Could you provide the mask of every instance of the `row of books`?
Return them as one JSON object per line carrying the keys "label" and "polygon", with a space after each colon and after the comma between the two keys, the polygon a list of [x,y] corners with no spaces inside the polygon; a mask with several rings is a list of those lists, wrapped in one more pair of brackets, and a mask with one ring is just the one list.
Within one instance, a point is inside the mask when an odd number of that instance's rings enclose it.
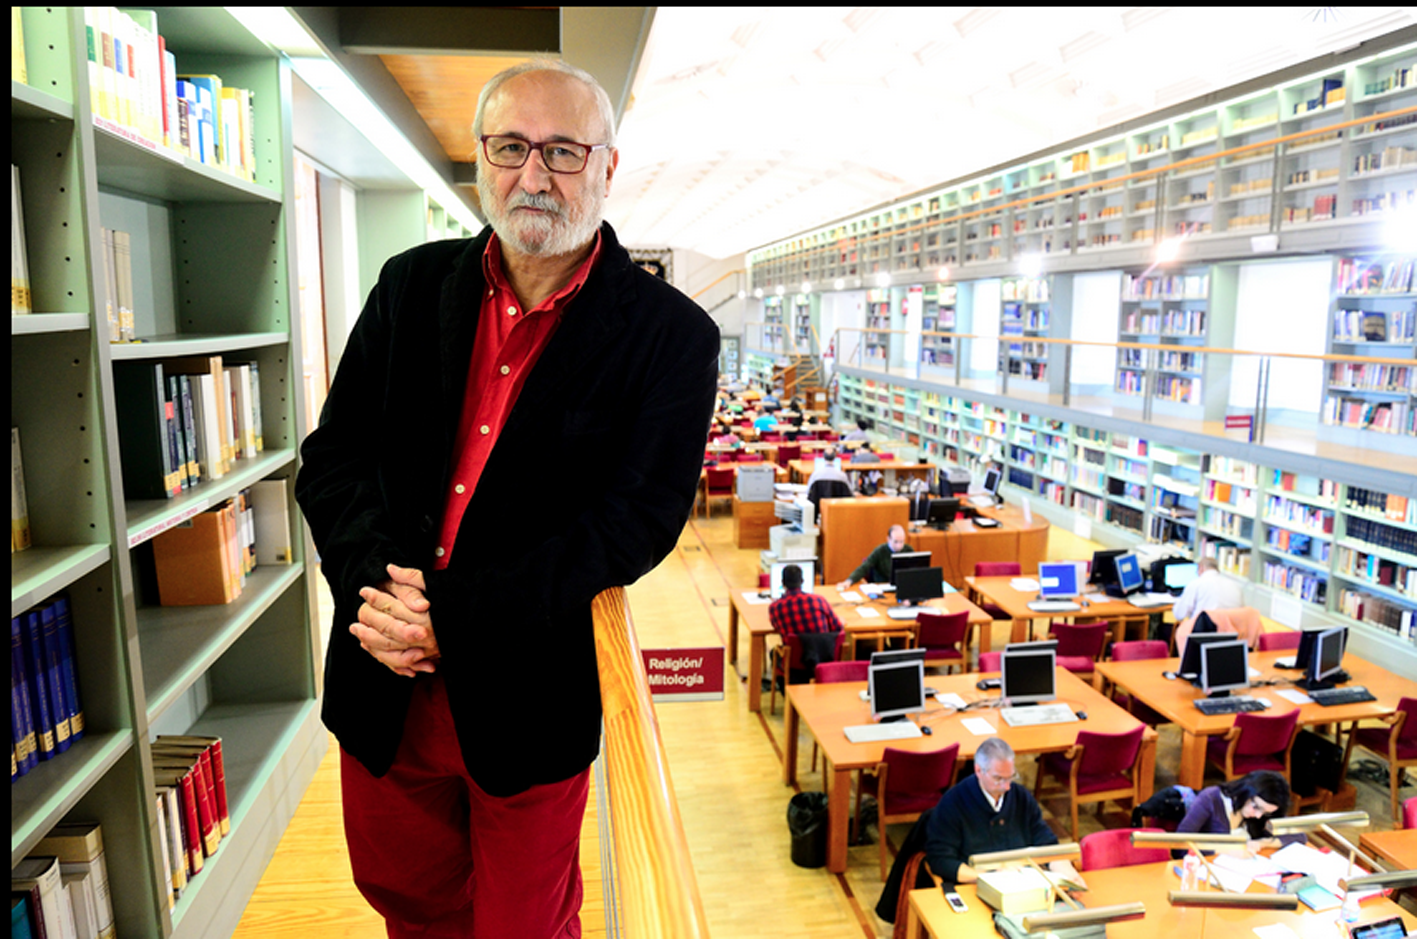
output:
{"label": "row of books", "polygon": [[1410,87],[1417,83],[1417,69],[1411,66],[1405,67],[1397,66],[1391,74],[1372,82],[1364,83],[1364,96],[1374,95],[1397,89]]}
{"label": "row of books", "polygon": [[1380,517],[1410,525],[1417,525],[1417,499],[1410,499],[1405,496],[1364,489],[1356,486],[1350,486],[1346,488],[1345,506],[1350,512]]}
{"label": "row of books", "polygon": [[1341,78],[1323,79],[1319,93],[1316,97],[1296,102],[1293,106],[1293,115],[1300,115],[1324,108],[1330,105],[1340,103],[1345,100],[1346,94]]}
{"label": "row of books", "polygon": [[1412,287],[1413,261],[1409,260],[1386,262],[1371,262],[1353,258],[1340,258],[1338,265],[1338,292],[1342,294],[1363,295],[1386,293],[1409,293]]}
{"label": "row of books", "polygon": [[249,575],[260,565],[289,565],[293,555],[290,532],[288,481],[284,479],[264,479],[222,503],[153,536],[152,545],[160,602],[164,606],[220,605],[239,598]]}
{"label": "row of books", "polygon": [[1364,592],[1345,588],[1340,592],[1339,608],[1342,613],[1355,619],[1372,624],[1409,641],[1417,642],[1417,610],[1398,604],[1386,599],[1372,596]]}
{"label": "row of books", "polygon": [[1050,290],[1050,281],[1046,278],[1033,278],[1008,278],[1003,281],[1001,287],[1001,299],[1006,301],[1049,302],[1051,297]]}
{"label": "row of books", "polygon": [[1374,584],[1391,588],[1417,601],[1417,567],[1402,564],[1368,553],[1341,546],[1338,553],[1336,571],[1344,576],[1362,579]]}
{"label": "row of books", "polygon": [[1252,482],[1249,486],[1218,479],[1210,478],[1205,481],[1204,495],[1208,501],[1232,505],[1239,511],[1253,514],[1255,510],[1255,496]]}
{"label": "row of books", "polygon": [[1288,492],[1314,499],[1336,504],[1339,492],[1339,484],[1334,481],[1277,469],[1271,472],[1269,488],[1276,491]]}
{"label": "row of books", "polygon": [[1329,384],[1347,390],[1356,390],[1417,393],[1417,366],[1365,365],[1339,362],[1331,364]]}
{"label": "row of books", "polygon": [[255,178],[255,136],[251,91],[226,85],[217,74],[179,74],[177,60],[159,31],[156,11],[91,7],[84,10],[88,54],[87,69],[95,125],[142,146],[185,156],[252,182]]}
{"label": "row of books", "polygon": [[1201,520],[1203,525],[1207,528],[1235,538],[1251,540],[1253,530],[1253,519],[1227,511],[1210,506],[1203,506]]}
{"label": "row of books", "polygon": [[1142,532],[1145,517],[1143,512],[1139,510],[1109,502],[1107,506],[1106,521],[1125,529],[1136,532]]}
{"label": "row of books", "polygon": [[131,235],[126,232],[101,228],[104,278],[104,302],[109,342],[131,342],[136,340],[136,317],[131,258]]}
{"label": "row of books", "polygon": [[1334,531],[1334,513],[1329,510],[1317,508],[1276,495],[1269,495],[1266,499],[1266,504],[1264,521],[1268,524],[1296,527],[1309,533],[1330,534]]}
{"label": "row of books", "polygon": [[1175,401],[1195,405],[1201,404],[1201,395],[1202,383],[1200,379],[1179,376],[1161,375],[1157,379],[1154,396],[1159,399]]}
{"label": "row of books", "polygon": [[1267,532],[1266,542],[1269,546],[1289,555],[1320,563],[1327,563],[1330,556],[1331,542],[1321,539],[1314,539],[1311,535],[1295,532],[1284,528],[1270,527]]}
{"label": "row of books", "polygon": [[1326,602],[1327,579],[1310,572],[1276,561],[1266,561],[1263,568],[1263,583],[1271,587],[1291,594],[1309,602],[1322,605]]}
{"label": "row of books", "polygon": [[12,784],[43,761],[49,761],[70,749],[85,734],[85,720],[78,687],[72,614],[68,598],[61,594],[12,618]]}
{"label": "row of books", "polygon": [[1403,190],[1393,190],[1377,194],[1369,197],[1354,199],[1352,205],[1352,215],[1357,216],[1399,210],[1405,210],[1417,206],[1417,189],[1407,189]]}
{"label": "row of books", "polygon": [[1226,542],[1207,539],[1201,545],[1201,556],[1214,559],[1221,570],[1227,573],[1247,580],[1250,573],[1251,549]]}
{"label": "row of books", "polygon": [[1082,492],[1074,490],[1072,494],[1072,508],[1081,514],[1099,521],[1106,521],[1107,503],[1103,500]]}
{"label": "row of books", "polygon": [[12,199],[11,208],[12,230],[11,240],[12,246],[12,315],[28,315],[33,310],[24,227],[20,175],[19,167],[12,163]]}
{"label": "row of books", "polygon": [[1417,557],[1417,531],[1407,529],[1385,524],[1379,520],[1349,516],[1346,520],[1346,533],[1348,538],[1377,548],[1410,556]]}
{"label": "row of books", "polygon": [[1357,174],[1375,172],[1417,163],[1417,151],[1397,146],[1388,146],[1377,152],[1355,155],[1353,163],[1353,172]]}
{"label": "row of books", "polygon": [[119,431],[122,443],[122,470],[125,494],[130,499],[170,499],[202,482],[224,477],[236,460],[253,459],[264,449],[259,368],[255,361],[227,363],[220,355],[182,357],[159,362],[114,361],[113,378]]}
{"label": "row of books", "polygon": [[1417,340],[1417,306],[1408,309],[1392,311],[1374,311],[1339,309],[1334,312],[1333,337],[1336,342],[1362,342],[1411,343]]}
{"label": "row of books", "polygon": [[116,939],[117,934],[101,827],[98,823],[60,822],[28,855],[12,868],[12,939]]}
{"label": "row of books", "polygon": [[1408,402],[1377,402],[1337,395],[1330,395],[1325,398],[1321,417],[1323,424],[1368,430],[1390,434],[1411,433],[1412,412]]}
{"label": "row of books", "polygon": [[1253,463],[1235,458],[1221,455],[1208,455],[1208,461],[1206,465],[1206,472],[1216,477],[1224,477],[1230,481],[1244,485],[1253,486],[1257,485],[1258,479],[1258,467]]}
{"label": "row of books", "polygon": [[174,905],[192,879],[203,871],[206,859],[216,854],[223,838],[230,834],[231,824],[222,743],[219,737],[191,735],[185,736],[158,735],[152,745],[155,790],[152,796],[164,849],[162,856],[164,878],[168,886],[169,907]]}
{"label": "row of books", "polygon": [[11,550],[12,554],[29,548],[32,542],[30,529],[19,428],[12,426],[12,535]]}

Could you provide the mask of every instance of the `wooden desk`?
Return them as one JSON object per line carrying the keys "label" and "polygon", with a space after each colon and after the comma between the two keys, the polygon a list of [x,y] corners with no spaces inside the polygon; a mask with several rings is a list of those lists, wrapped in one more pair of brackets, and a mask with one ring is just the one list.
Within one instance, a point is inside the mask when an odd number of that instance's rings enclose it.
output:
{"label": "wooden desk", "polygon": [[[748,687],[748,709],[753,712],[760,712],[767,638],[775,633],[770,623],[768,603],[748,603],[740,588],[732,591],[727,638],[729,664],[736,666],[739,622],[746,624],[749,640],[747,677]],[[912,625],[913,621],[895,621],[884,614],[890,604],[886,602],[870,602],[854,604],[842,600],[833,586],[816,586],[815,591],[827,598],[841,619],[848,638],[847,650],[859,639],[867,639],[876,633],[887,630],[895,631]],[[968,601],[962,593],[954,593],[928,603],[926,608],[952,612],[969,611],[969,624],[976,626],[993,622],[990,615]],[[879,616],[860,615],[859,608],[874,609]]]}
{"label": "wooden desk", "polygon": [[[889,486],[894,485],[894,479],[901,477],[927,479],[934,466],[928,463],[911,463],[895,460],[883,462],[856,462],[843,459],[841,469],[849,475],[863,471],[878,470],[886,474],[884,484]],[[804,483],[808,480],[814,467],[815,460],[801,459],[788,462],[793,482]]]}
{"label": "wooden desk", "polygon": [[994,603],[1004,610],[1012,621],[1011,641],[1016,642],[1029,640],[1032,620],[1070,619],[1076,621],[1107,620],[1112,628],[1111,642],[1123,641],[1129,630],[1144,632],[1152,614],[1170,610],[1170,605],[1144,609],[1137,608],[1125,600],[1109,597],[1102,593],[1086,594],[1079,612],[1039,612],[1031,610],[1027,604],[1037,599],[1037,590],[1020,591],[1011,586],[1012,576],[997,577],[969,577],[964,580],[975,603]]}
{"label": "wooden desk", "polygon": [[[1334,911],[1315,914],[1302,905],[1295,911],[1227,909],[1171,906],[1166,897],[1169,890],[1179,889],[1179,879],[1170,868],[1174,861],[1082,872],[1089,889],[1076,897],[1085,908],[1139,901],[1147,908],[1143,918],[1112,923],[1107,926],[1108,939],[1232,939],[1254,935],[1253,928],[1281,922],[1305,939],[1334,939],[1342,935],[1334,926]],[[909,895],[910,911],[906,934],[911,939],[927,935],[935,939],[982,939],[995,937],[991,909],[977,897],[974,884],[964,884],[957,889],[969,908],[965,914],[955,914],[947,905],[940,889],[912,890]],[[1391,900],[1376,895],[1362,903],[1359,922],[1364,923],[1401,915],[1410,931],[1417,920]],[[1252,883],[1249,893],[1269,892],[1268,888]]]}
{"label": "wooden desk", "polygon": [[[1206,744],[1209,736],[1226,734],[1234,722],[1234,715],[1205,716],[1194,706],[1193,702],[1204,693],[1184,679],[1166,680],[1161,673],[1179,668],[1179,658],[1099,663],[1095,673],[1100,689],[1108,683],[1132,695],[1180,727],[1183,745],[1177,784],[1200,790],[1204,774]],[[1287,686],[1253,687],[1248,694],[1268,699],[1273,705],[1263,713],[1271,715],[1298,709],[1300,726],[1348,722],[1378,718],[1393,712],[1402,696],[1417,696],[1417,685],[1349,653],[1342,662],[1355,684],[1366,685],[1377,701],[1326,708],[1313,703],[1298,707],[1275,693]],[[1251,652],[1248,663],[1265,679],[1276,677],[1290,679],[1299,677],[1299,672],[1274,669],[1274,660],[1292,656],[1292,651]]]}
{"label": "wooden desk", "polygon": [[[1139,721],[1061,667],[1056,680],[1059,700],[1090,715],[1087,721],[1029,727],[1010,728],[995,710],[957,712],[945,709],[932,697],[924,714],[913,715],[917,722],[930,725],[934,734],[914,739],[855,745],[845,738],[843,727],[870,723],[869,705],[859,698],[864,682],[788,685],[785,724],[784,782],[790,786],[796,781],[798,726],[803,723],[819,744],[824,757],[824,781],[828,795],[828,871],[842,872],[846,864],[850,782],[853,771],[876,766],[886,747],[929,752],[958,742],[960,759],[972,758],[979,743],[988,737],[974,735],[962,725],[965,717],[985,718],[1019,755],[1067,750],[1074,743],[1079,729],[1119,734],[1137,726]],[[927,684],[942,693],[955,692],[968,703],[992,696],[976,689],[978,673],[927,676]],[[1146,728],[1141,753],[1142,800],[1149,798],[1155,763],[1156,731]]]}
{"label": "wooden desk", "polygon": [[1383,862],[1390,865],[1392,870],[1408,870],[1417,869],[1417,829],[1395,829],[1386,831],[1365,832],[1361,835],[1359,847],[1362,851]]}

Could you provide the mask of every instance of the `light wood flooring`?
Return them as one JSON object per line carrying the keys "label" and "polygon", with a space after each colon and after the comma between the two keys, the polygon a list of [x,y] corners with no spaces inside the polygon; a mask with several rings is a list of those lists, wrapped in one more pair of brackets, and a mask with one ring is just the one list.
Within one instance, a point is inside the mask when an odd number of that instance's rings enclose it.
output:
{"label": "light wood flooring", "polygon": [[[658,710],[672,777],[712,935],[718,939],[770,936],[797,939],[890,936],[890,927],[872,912],[881,890],[874,828],[867,828],[867,842],[850,848],[848,870],[843,876],[793,866],[785,811],[792,792],[781,783],[782,705],[773,716],[748,713],[744,685],[731,677],[724,701],[662,705]],[[333,746],[297,812],[249,906],[236,934],[239,939],[374,939],[384,935],[381,922],[352,886],[340,821],[337,748]],[[729,592],[756,583],[758,551],[733,547],[731,517],[721,512],[715,518],[693,520],[684,531],[675,552],[629,591],[631,613],[643,648],[686,647],[721,644],[726,631]],[[594,796],[583,833],[581,858],[588,893],[581,921],[586,937],[605,936]],[[1173,728],[1161,728],[1156,787],[1172,784],[1181,741]],[[1098,546],[1055,527],[1050,537],[1049,558],[1086,558]],[[1368,810],[1377,829],[1390,827],[1386,788],[1359,782],[1359,807]],[[1111,804],[1101,818],[1085,807],[1081,817],[1082,833],[1128,824],[1126,811]],[[1066,838],[1068,808],[1065,800],[1044,803],[1054,829]],[[801,790],[821,789],[821,773],[798,772]],[[900,844],[909,826],[891,826],[892,843]],[[1030,783],[1033,768],[1020,760],[1020,771]],[[995,647],[1007,639],[1003,627],[996,627]],[[740,667],[746,655],[746,637],[740,637]]]}

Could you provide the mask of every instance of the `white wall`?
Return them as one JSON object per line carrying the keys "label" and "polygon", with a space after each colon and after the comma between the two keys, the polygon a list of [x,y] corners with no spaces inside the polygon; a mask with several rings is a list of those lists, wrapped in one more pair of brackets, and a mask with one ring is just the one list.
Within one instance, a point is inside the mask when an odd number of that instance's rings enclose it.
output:
{"label": "white wall", "polygon": [[[1239,350],[1323,354],[1326,350],[1327,322],[1331,285],[1331,260],[1280,261],[1241,265],[1239,272],[1233,347]],[[1316,414],[1321,406],[1323,382],[1323,362],[1272,358],[1268,390],[1268,410],[1287,410]],[[1232,366],[1229,404],[1248,411],[1255,406],[1258,361],[1257,357],[1237,357]]]}
{"label": "white wall", "polygon": [[[995,337],[999,335],[1001,308],[1001,280],[996,278],[960,285],[961,290],[973,288],[972,319],[968,332],[976,336]],[[970,346],[969,369],[972,377],[996,376],[999,369],[999,343],[993,339],[969,339]]]}
{"label": "white wall", "polygon": [[[859,329],[865,325],[866,315],[866,294],[864,290],[825,292],[821,294],[819,334],[823,343],[829,345],[832,341],[835,331],[839,329]],[[845,348],[835,348],[835,361],[844,364],[855,364],[854,350],[859,346],[861,333],[857,332],[838,337],[840,342]]]}
{"label": "white wall", "polygon": [[[1121,284],[1121,271],[1092,272],[1073,275],[1073,290],[1070,339],[1115,343],[1118,338]],[[1075,346],[1072,351],[1071,377],[1073,384],[1101,390],[1110,389],[1115,384],[1116,352],[1110,348]]]}
{"label": "white wall", "polygon": [[359,283],[360,266],[356,209],[356,191],[345,182],[322,172],[319,176],[322,277],[326,326],[326,352],[331,379],[343,352],[347,340],[364,302]]}
{"label": "white wall", "polygon": [[[703,290],[703,294],[694,299],[707,310],[726,298],[732,298],[711,312],[712,317],[719,325],[723,335],[742,336],[744,321],[756,321],[750,313],[751,294],[746,300],[737,299],[736,293],[747,288],[747,277],[743,272],[746,267],[746,254],[741,254],[722,259],[711,258],[686,249],[674,249],[671,282],[688,296],[693,296]],[[726,274],[732,275],[715,284],[716,280]]]}

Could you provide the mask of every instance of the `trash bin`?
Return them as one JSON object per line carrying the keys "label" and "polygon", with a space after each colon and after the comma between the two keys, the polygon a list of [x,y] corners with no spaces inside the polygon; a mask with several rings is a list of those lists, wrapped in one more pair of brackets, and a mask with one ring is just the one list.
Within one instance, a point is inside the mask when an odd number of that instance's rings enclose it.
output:
{"label": "trash bin", "polygon": [[803,792],[793,796],[789,802],[787,817],[791,839],[791,860],[797,866],[807,868],[822,868],[826,862],[828,807],[827,794],[820,792]]}

